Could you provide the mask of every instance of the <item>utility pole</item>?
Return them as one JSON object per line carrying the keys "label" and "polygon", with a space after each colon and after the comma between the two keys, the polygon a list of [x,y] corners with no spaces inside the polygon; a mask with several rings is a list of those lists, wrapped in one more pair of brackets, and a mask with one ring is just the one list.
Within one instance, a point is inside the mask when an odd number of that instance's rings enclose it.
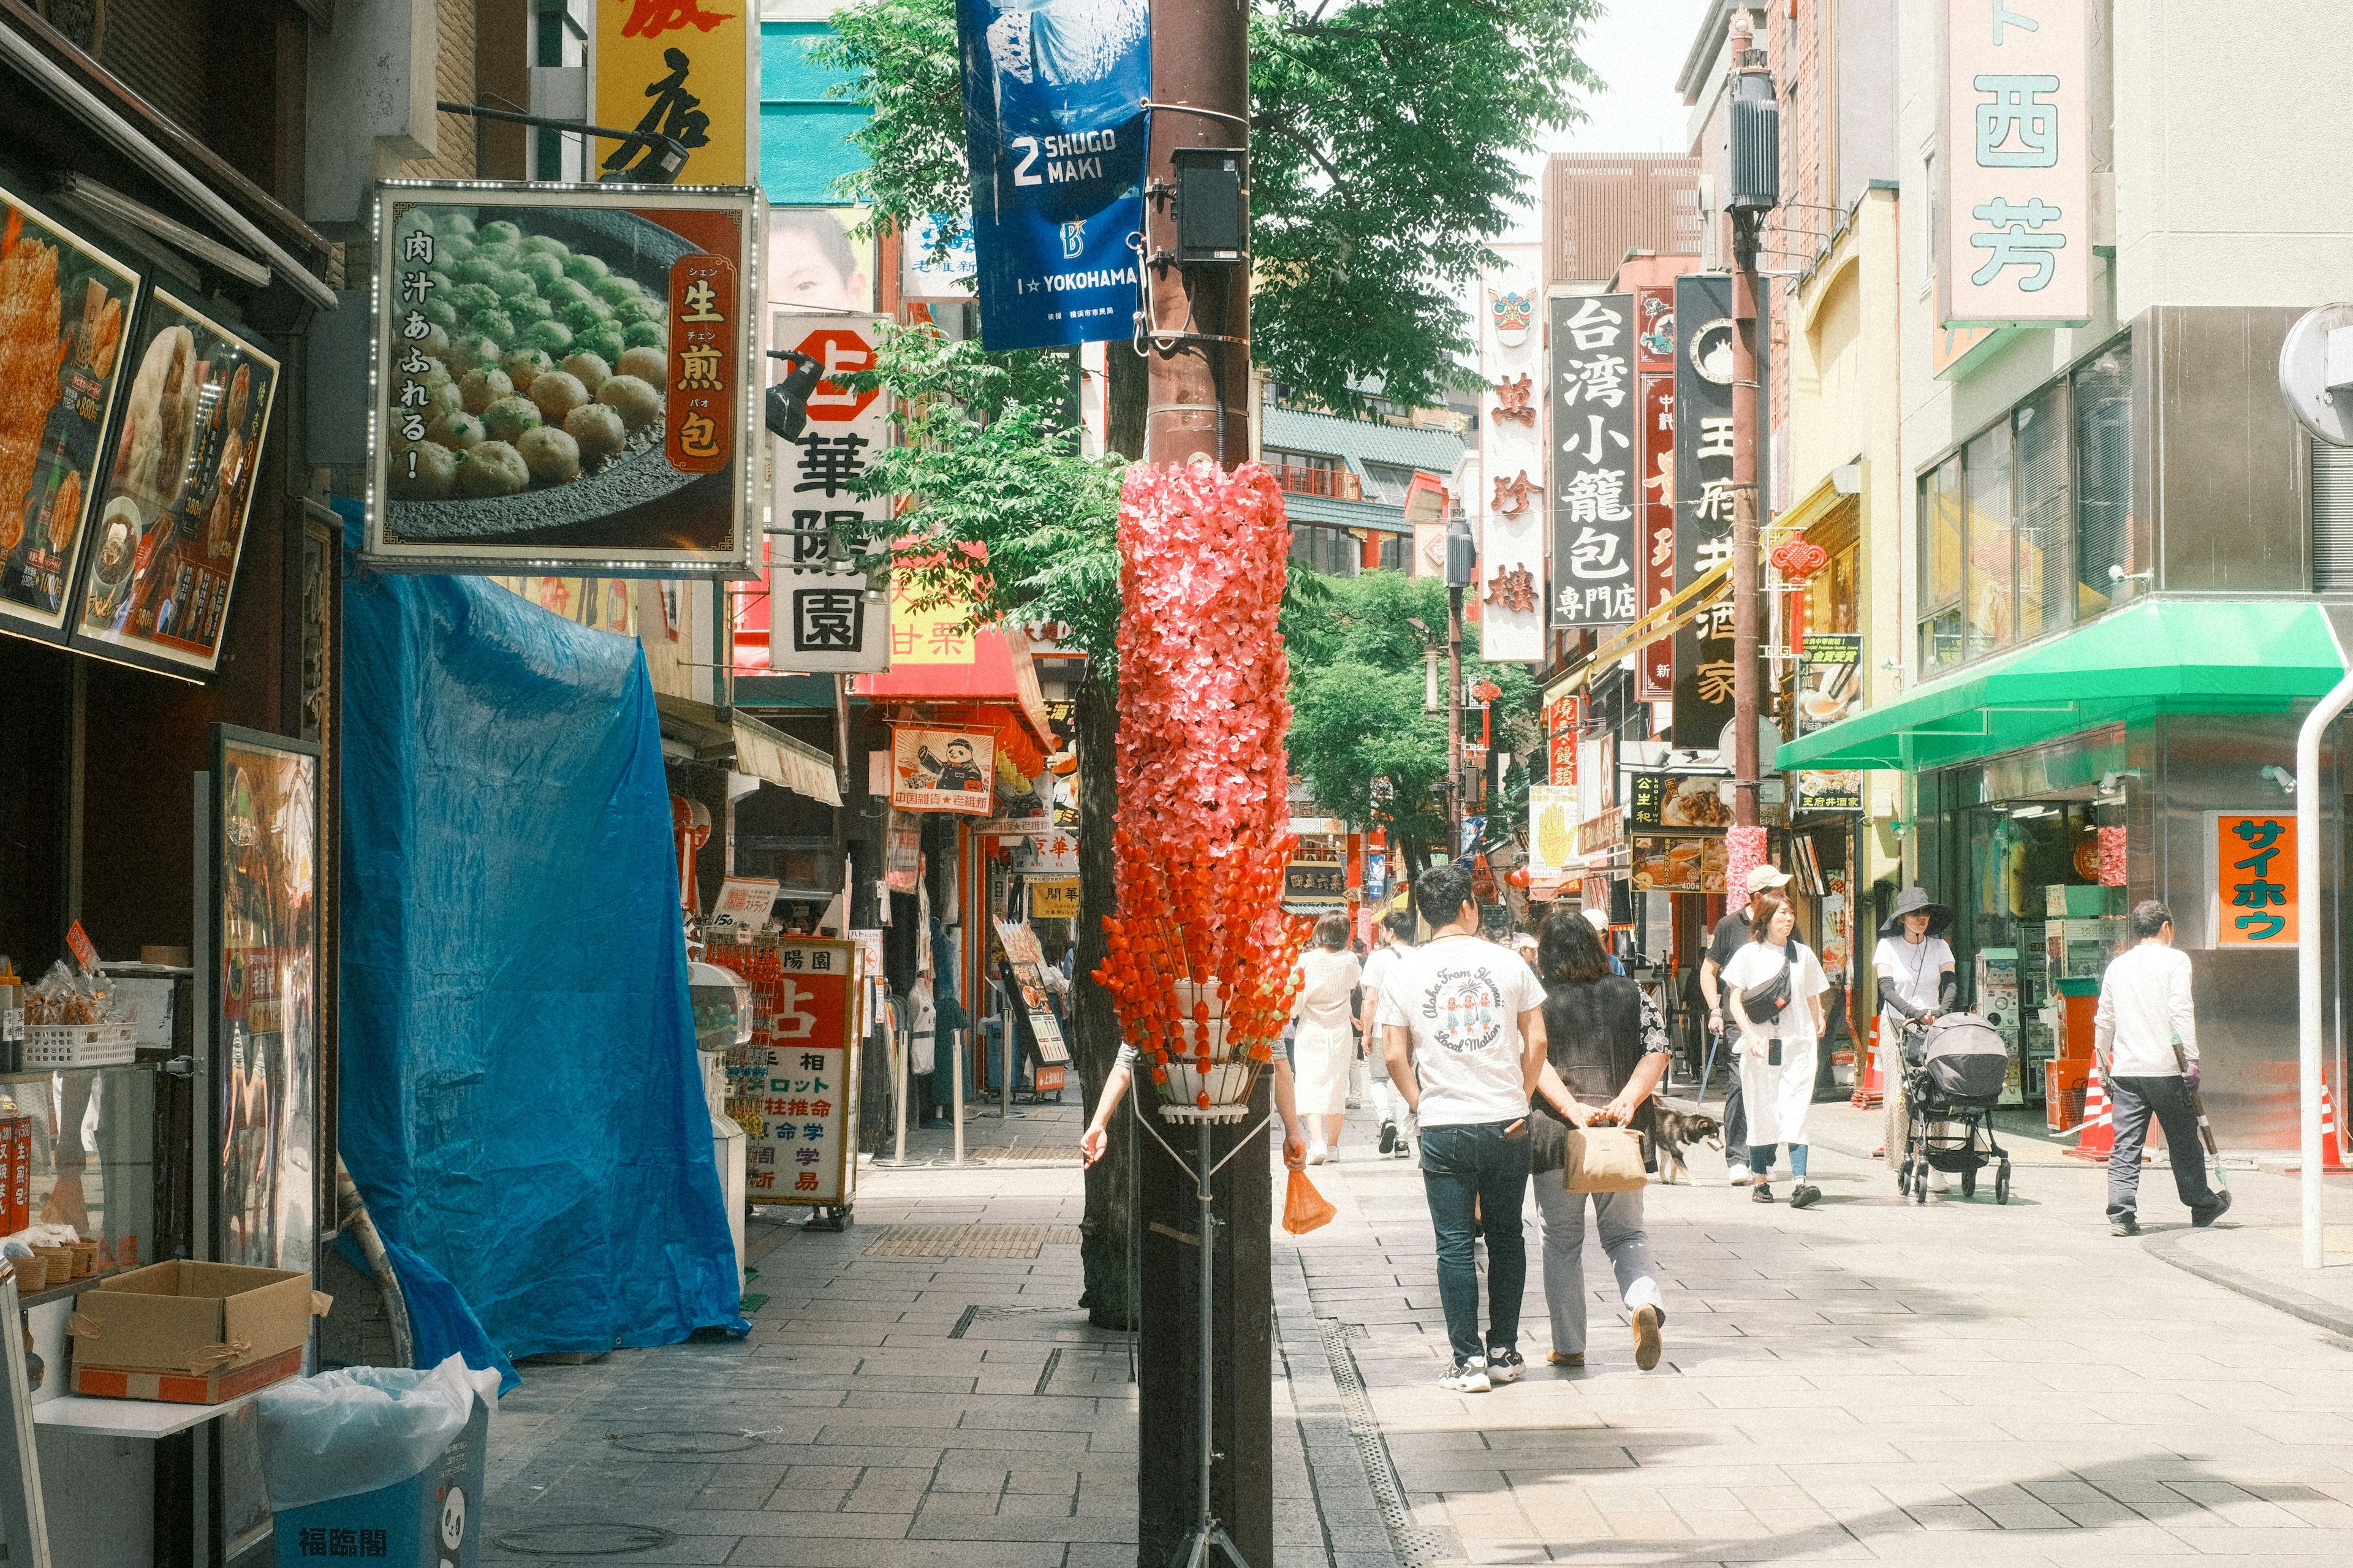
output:
{"label": "utility pole", "polygon": [[1467,789],[1463,766],[1462,701],[1463,698],[1461,661],[1464,595],[1476,576],[1476,544],[1466,520],[1459,516],[1449,519],[1446,531],[1446,577],[1449,604],[1449,656],[1447,709],[1449,722],[1448,758],[1448,811],[1451,837],[1448,852],[1450,861],[1463,858]]}
{"label": "utility pole", "polygon": [[[1212,1410],[1208,1508],[1249,1568],[1272,1568],[1271,1172],[1261,1119],[1270,1109],[1271,1079],[1261,1074],[1248,1117],[1216,1128],[1208,1155],[1220,1162],[1207,1226],[1193,1174],[1148,1132],[1141,1140],[1134,1176],[1143,1252],[1138,1368],[1138,1568],[1166,1568],[1183,1563],[1201,1512],[1197,1465],[1202,1373],[1197,1289],[1205,1261],[1211,1266],[1209,1385]],[[1145,170],[1145,266],[1151,308],[1138,332],[1145,355],[1145,460],[1168,466],[1205,458],[1228,470],[1249,459],[1250,395],[1248,224],[1248,7],[1244,0],[1154,0],[1152,109]],[[1220,209],[1238,248],[1200,247],[1212,209],[1239,197],[1239,210]],[[1191,1157],[1195,1140],[1163,1123],[1170,1143]],[[1139,1083],[1145,1118],[1158,1125],[1150,1090]],[[1180,237],[1180,189],[1193,206]],[[1134,351],[1114,341],[1113,358]],[[1229,162],[1200,149],[1232,151]]]}
{"label": "utility pole", "polygon": [[1759,447],[1761,444],[1758,331],[1758,230],[1766,213],[1778,205],[1778,108],[1766,50],[1755,47],[1746,7],[1735,9],[1729,27],[1735,76],[1731,101],[1731,193],[1726,205],[1733,225],[1734,416],[1732,575],[1735,616],[1734,723],[1735,822],[1743,828],[1758,826],[1761,604]]}

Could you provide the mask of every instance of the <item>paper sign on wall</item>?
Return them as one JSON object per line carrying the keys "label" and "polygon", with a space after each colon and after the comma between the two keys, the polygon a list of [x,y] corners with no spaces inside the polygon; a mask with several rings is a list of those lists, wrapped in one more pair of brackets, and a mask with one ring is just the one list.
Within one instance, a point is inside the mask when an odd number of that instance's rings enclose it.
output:
{"label": "paper sign on wall", "polygon": [[989,734],[933,730],[904,726],[892,729],[892,807],[903,811],[947,812],[986,817],[991,809],[995,741]]}

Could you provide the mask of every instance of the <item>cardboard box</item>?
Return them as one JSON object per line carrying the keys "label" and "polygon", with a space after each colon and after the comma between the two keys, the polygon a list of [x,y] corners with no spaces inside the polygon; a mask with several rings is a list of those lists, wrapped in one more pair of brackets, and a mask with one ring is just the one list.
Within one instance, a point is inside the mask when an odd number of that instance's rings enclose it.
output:
{"label": "cardboard box", "polygon": [[393,1486],[274,1514],[275,1560],[282,1568],[342,1557],[382,1561],[399,1568],[476,1568],[485,1523],[481,1509],[490,1406],[478,1396],[468,1424],[423,1473]]}
{"label": "cardboard box", "polygon": [[74,1391],[79,1394],[210,1404],[231,1398],[300,1371],[312,1315],[324,1315],[332,1300],[312,1290],[310,1273],[177,1260],[113,1275],[78,1299],[69,1324],[74,1340]]}

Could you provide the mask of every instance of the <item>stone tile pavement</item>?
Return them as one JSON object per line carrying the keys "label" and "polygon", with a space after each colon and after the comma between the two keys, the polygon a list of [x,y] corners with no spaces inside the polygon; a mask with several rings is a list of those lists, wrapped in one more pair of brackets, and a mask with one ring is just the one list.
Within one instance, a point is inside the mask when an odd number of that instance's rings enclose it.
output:
{"label": "stone tile pavement", "polygon": [[[2337,1558],[2353,1553],[2353,1341],[2168,1265],[2154,1245],[2185,1230],[2161,1170],[2144,1190],[2148,1247],[2106,1234],[2096,1168],[2021,1163],[2015,1201],[1898,1205],[1881,1163],[1816,1146],[1817,1210],[1752,1205],[1703,1151],[1691,1186],[1649,1189],[1650,1225],[1669,1304],[1666,1360],[1641,1375],[1619,1314],[1597,1289],[1590,1367],[1548,1370],[1541,1285],[1532,1277],[1525,1311],[1528,1380],[1485,1395],[1444,1394],[1431,1235],[1412,1164],[1376,1158],[1358,1118],[1338,1161],[1311,1173],[1340,1212],[1332,1226],[1275,1245],[1277,1568],[1378,1568],[1447,1562],[2127,1563],[2154,1557]],[[1051,1156],[1077,1141],[1075,1106],[969,1124],[975,1147],[1029,1147],[1050,1163],[865,1171],[853,1229],[837,1236],[755,1223],[753,1336],[615,1354],[582,1367],[533,1367],[493,1426],[488,1563],[765,1564],[808,1568],[1126,1568],[1134,1562],[1135,1413],[1126,1337],[1092,1330],[1077,1309],[1077,1247],[1046,1238],[1034,1258],[870,1257],[885,1226],[1069,1226],[1081,1217],[1079,1173]],[[2293,1183],[2234,1172],[2247,1233],[2294,1224]],[[2352,1184],[2332,1199],[2332,1225],[2353,1220]],[[1588,1244],[1588,1283],[1607,1279],[1598,1248]],[[928,1133],[910,1156],[938,1157]]]}

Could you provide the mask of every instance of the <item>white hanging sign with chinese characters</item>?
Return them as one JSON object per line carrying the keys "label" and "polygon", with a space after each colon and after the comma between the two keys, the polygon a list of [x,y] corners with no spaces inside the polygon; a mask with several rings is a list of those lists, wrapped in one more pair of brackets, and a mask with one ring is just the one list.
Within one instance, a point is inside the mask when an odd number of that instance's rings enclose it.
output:
{"label": "white hanging sign with chinese characters", "polygon": [[[773,483],[770,516],[770,669],[779,673],[876,672],[891,668],[890,607],[886,600],[868,597],[865,574],[827,568],[829,542],[839,532],[848,552],[865,552],[867,539],[888,539],[892,508],[889,497],[860,500],[852,489],[890,438],[888,399],[877,390],[856,390],[828,378],[819,382],[807,402],[807,423],[800,441],[791,445],[771,437]],[[822,314],[796,310],[774,313],[772,342],[818,358],[832,376],[872,368],[880,318],[863,313]]]}
{"label": "white hanging sign with chinese characters", "polygon": [[1947,114],[1942,163],[1947,187],[1937,209],[1944,326],[2078,325],[2091,319],[2091,212],[2088,32],[2085,0],[1948,0],[1947,29]]}
{"label": "white hanging sign with chinese characters", "polygon": [[1542,660],[1546,651],[1545,578],[1546,508],[1526,494],[1545,481],[1544,363],[1539,336],[1529,330],[1539,303],[1535,246],[1503,247],[1509,267],[1482,275],[1485,306],[1481,318],[1481,374],[1487,386],[1479,429],[1479,461],[1465,491],[1479,526],[1478,576],[1480,657],[1490,662]]}
{"label": "white hanging sign with chinese characters", "polygon": [[1550,624],[1556,628],[1596,628],[1628,625],[1639,613],[1637,470],[1634,445],[1637,389],[1631,374],[1634,333],[1630,294],[1560,297],[1550,301],[1552,382],[1550,503],[1553,524]]}

